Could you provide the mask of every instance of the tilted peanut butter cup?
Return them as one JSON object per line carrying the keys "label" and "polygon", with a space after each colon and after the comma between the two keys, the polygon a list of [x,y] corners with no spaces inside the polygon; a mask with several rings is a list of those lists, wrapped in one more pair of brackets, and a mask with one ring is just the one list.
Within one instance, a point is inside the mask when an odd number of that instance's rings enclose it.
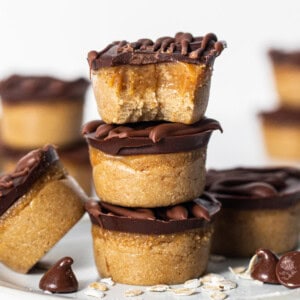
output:
{"label": "tilted peanut butter cup", "polygon": [[59,159],[55,150],[51,145],[32,151],[19,160],[14,171],[3,175],[0,178],[0,261],[15,271],[23,273],[27,273],[62,237],[82,216],[84,212],[83,201],[87,198],[78,185],[65,171]]}

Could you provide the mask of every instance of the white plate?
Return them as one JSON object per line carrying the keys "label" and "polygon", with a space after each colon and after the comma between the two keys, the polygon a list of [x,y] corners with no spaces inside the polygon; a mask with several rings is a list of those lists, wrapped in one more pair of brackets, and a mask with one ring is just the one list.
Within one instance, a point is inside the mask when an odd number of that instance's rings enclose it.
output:
{"label": "white plate", "polygon": [[[86,216],[48,253],[41,262],[53,264],[59,259],[65,256],[71,256],[74,260],[73,269],[79,282],[79,290],[77,293],[63,294],[44,294],[38,287],[40,279],[44,272],[23,275],[13,272],[0,264],[0,300],[12,300],[28,299],[32,300],[39,299],[73,299],[92,300],[97,298],[85,296],[84,291],[88,284],[99,279],[93,262],[92,243],[90,233],[90,222]],[[228,270],[229,266],[235,267],[248,264],[248,260],[238,260],[228,259],[221,263],[210,263],[207,271],[221,274],[227,278],[237,282],[238,288],[228,292],[229,299],[287,299],[300,299],[300,288],[291,290],[279,285],[263,284],[259,285],[252,281],[237,279]],[[191,296],[173,296],[170,292],[158,293],[154,293],[146,292],[144,287],[136,287],[125,285],[117,284],[108,290],[104,299],[130,299],[124,296],[125,291],[132,288],[137,288],[145,291],[143,295],[131,299],[151,299],[157,300],[168,299],[188,299],[192,300],[199,299],[209,299],[208,296],[200,292]]]}

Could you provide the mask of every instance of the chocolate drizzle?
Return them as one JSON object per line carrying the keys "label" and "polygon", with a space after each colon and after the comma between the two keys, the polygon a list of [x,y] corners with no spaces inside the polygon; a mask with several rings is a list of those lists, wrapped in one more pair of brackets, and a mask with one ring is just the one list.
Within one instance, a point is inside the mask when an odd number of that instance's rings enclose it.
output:
{"label": "chocolate drizzle", "polygon": [[89,85],[89,83],[86,79],[82,78],[77,79],[72,81],[67,81],[47,76],[27,76],[13,75],[5,79],[0,82],[0,96],[2,97],[2,101],[4,101],[8,103],[16,101],[29,100],[39,101],[42,100],[51,100],[64,98],[65,99],[74,99],[82,100]]}
{"label": "chocolate drizzle", "polygon": [[206,226],[212,221],[214,217],[219,211],[221,206],[219,202],[209,194],[205,193],[200,197],[192,201],[182,204],[170,207],[144,208],[127,208],[114,205],[100,201],[91,200],[85,203],[85,210],[89,213],[92,223],[104,228],[108,230],[133,233],[150,234],[169,234]]}
{"label": "chocolate drizzle", "polygon": [[268,53],[273,63],[282,64],[288,64],[295,65],[299,67],[300,65],[300,50],[292,51],[287,51],[276,49],[270,49]]}
{"label": "chocolate drizzle", "polygon": [[91,69],[96,70],[103,67],[107,67],[130,64],[131,65],[141,65],[154,64],[166,62],[173,62],[180,61],[193,64],[212,64],[215,58],[216,57],[221,54],[226,45],[225,41],[218,41],[216,35],[212,33],[206,34],[205,36],[193,37],[193,34],[180,32],[173,37],[164,37],[158,38],[155,42],[149,39],[140,39],[135,42],[120,41],[112,43],[100,52],[94,51],[90,51],[88,55],[88,62]]}
{"label": "chocolate drizzle", "polygon": [[48,171],[49,167],[58,161],[58,157],[56,152],[53,146],[46,146],[40,149],[34,150],[30,152],[18,161],[15,170],[11,173],[0,176],[0,216],[5,213],[8,208],[29,190],[34,183],[42,176]]}
{"label": "chocolate drizzle", "polygon": [[73,259],[70,257],[65,257],[60,259],[57,263],[48,270],[41,279],[39,285],[40,289],[54,293],[67,293],[76,292],[78,289],[78,282],[76,277],[72,270],[71,266],[73,263]]}
{"label": "chocolate drizzle", "polygon": [[220,124],[215,120],[205,118],[191,125],[187,125],[179,123],[155,122],[144,122],[121,125],[106,124],[102,121],[92,121],[84,125],[82,132],[91,146],[111,155],[155,154],[172,153],[179,152],[190,151],[207,146],[212,131],[218,129],[222,131]]}
{"label": "chocolate drizzle", "polygon": [[300,202],[300,170],[295,168],[239,168],[219,171],[215,170],[209,170],[206,179],[206,186],[205,190],[214,195],[222,204],[224,208],[249,209],[276,209],[284,207],[288,207],[296,203]]}
{"label": "chocolate drizzle", "polygon": [[266,112],[262,112],[258,115],[262,118],[263,121],[270,123],[286,125],[291,125],[295,124],[295,125],[299,126],[300,122],[300,109],[281,107],[280,107],[276,109],[277,110]]}

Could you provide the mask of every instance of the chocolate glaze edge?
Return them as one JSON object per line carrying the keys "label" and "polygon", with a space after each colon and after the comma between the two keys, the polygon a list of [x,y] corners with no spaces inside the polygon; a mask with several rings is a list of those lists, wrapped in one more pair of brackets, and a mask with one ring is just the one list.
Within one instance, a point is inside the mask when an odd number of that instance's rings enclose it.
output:
{"label": "chocolate glaze edge", "polygon": [[[191,125],[187,125],[178,123],[158,122],[146,122],[134,124],[116,125],[106,124],[101,121],[92,121],[84,125],[83,130],[83,134],[90,146],[110,155],[119,155],[124,156],[128,155],[149,154],[164,154],[191,151],[206,147],[209,141],[212,131],[217,130],[223,131],[220,125],[216,120],[206,118]],[[105,127],[104,133],[97,137],[99,130]]]}
{"label": "chocolate glaze edge", "polygon": [[[201,196],[201,197],[187,203],[177,205],[172,207],[149,209],[142,209],[141,217],[137,218],[136,216],[130,217],[112,214],[108,210],[108,214],[103,212],[101,206],[102,201],[90,200],[85,203],[85,209],[89,214],[92,224],[96,225],[108,230],[128,233],[151,234],[157,235],[162,234],[170,234],[200,228],[205,228],[210,226],[214,221],[215,217],[220,210],[221,204],[213,196],[206,193],[207,194]],[[180,215],[179,219],[173,220],[174,219],[168,220],[156,219],[154,211],[157,213],[160,209],[167,211],[175,207],[177,208],[181,206],[185,207],[187,206],[191,207],[191,205],[196,206],[208,212],[209,216],[209,221],[204,214],[202,216],[201,214],[196,217],[190,217],[183,219]],[[130,208],[121,208],[130,211]],[[200,203],[196,201],[200,200]],[[202,205],[208,205],[206,207]]]}

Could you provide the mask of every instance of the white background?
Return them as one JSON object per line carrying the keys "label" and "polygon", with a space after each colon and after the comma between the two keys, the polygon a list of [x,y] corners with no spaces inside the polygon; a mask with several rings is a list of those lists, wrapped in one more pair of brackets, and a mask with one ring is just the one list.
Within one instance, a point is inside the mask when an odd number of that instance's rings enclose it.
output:
{"label": "white background", "polygon": [[[224,134],[214,133],[208,151],[208,167],[223,167],[239,165],[256,165],[271,163],[265,157],[257,112],[263,108],[271,108],[277,105],[276,94],[274,90],[271,66],[266,53],[270,47],[279,47],[285,49],[300,47],[300,1],[294,0],[274,1],[202,0],[116,0],[112,1],[90,0],[55,0],[49,1],[27,0],[0,0],[0,23],[1,33],[0,78],[14,73],[37,74],[48,74],[65,78],[73,78],[79,76],[88,76],[89,71],[86,59],[89,50],[100,50],[113,40],[125,40],[134,41],[142,37],[156,38],[160,36],[173,35],[178,31],[188,31],[196,35],[202,35],[209,32],[215,32],[219,38],[227,41],[228,47],[216,61],[208,110],[207,115],[220,121],[224,129]],[[85,114],[85,120],[97,118],[96,106],[90,89]]]}

